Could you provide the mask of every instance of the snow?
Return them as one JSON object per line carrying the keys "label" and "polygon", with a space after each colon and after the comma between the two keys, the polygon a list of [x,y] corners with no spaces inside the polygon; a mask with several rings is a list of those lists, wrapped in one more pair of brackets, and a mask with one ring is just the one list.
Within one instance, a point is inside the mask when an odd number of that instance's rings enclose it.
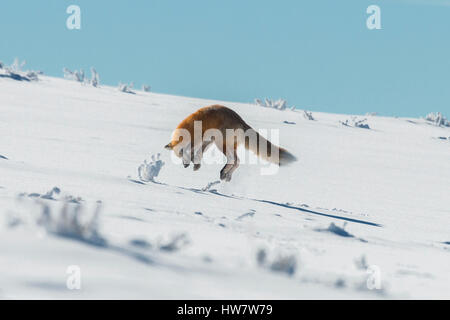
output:
{"label": "snow", "polygon": [[[27,82],[0,77],[0,298],[63,299],[120,298],[155,299],[342,299],[450,298],[450,148],[449,141],[438,137],[450,137],[450,128],[432,125],[425,120],[366,116],[369,129],[341,125],[350,115],[313,113],[314,121],[305,120],[302,111],[278,110],[240,103],[213,101],[138,91],[133,96],[104,85],[98,88],[59,78],[40,76],[38,82]],[[279,144],[295,155],[300,161],[282,168],[274,175],[261,175],[261,165],[241,163],[230,182],[216,183],[222,165],[218,163],[204,164],[197,172],[173,162],[169,151],[164,149],[176,124],[198,108],[214,103],[226,105],[237,112],[255,129],[279,129]],[[70,290],[67,286],[69,266],[79,266],[81,273],[81,290]],[[379,270],[380,288],[370,289],[369,282],[373,268]],[[148,183],[139,180],[138,169],[144,162],[145,166]],[[206,156],[213,158],[215,151],[211,148]],[[157,169],[153,168],[155,161],[161,161]],[[161,160],[151,157],[160,153]]]}

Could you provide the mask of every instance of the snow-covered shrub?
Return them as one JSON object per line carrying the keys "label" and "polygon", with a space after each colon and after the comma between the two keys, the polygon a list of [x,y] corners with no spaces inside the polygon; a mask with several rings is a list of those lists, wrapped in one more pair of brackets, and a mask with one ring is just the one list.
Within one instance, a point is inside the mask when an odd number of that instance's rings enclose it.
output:
{"label": "snow-covered shrub", "polygon": [[145,85],[142,86],[142,90],[145,92],[151,92],[151,86],[143,84]]}
{"label": "snow-covered shrub", "polygon": [[279,110],[284,110],[287,108],[287,104],[286,100],[282,99],[277,99],[279,100],[274,101],[268,98],[265,98],[264,102],[260,99],[255,99],[255,104],[260,106],[262,107],[273,108]]}
{"label": "snow-covered shrub", "polygon": [[85,73],[83,69],[72,71],[67,68],[63,68],[64,78],[69,80],[73,80],[78,82],[83,83],[85,82]]}
{"label": "snow-covered shrub", "polygon": [[46,233],[58,236],[65,237],[95,245],[104,246],[106,242],[99,232],[99,217],[102,205],[101,201],[97,201],[93,210],[87,210],[87,203],[79,197],[75,197],[68,194],[62,194],[60,189],[56,187],[44,194],[34,193],[29,194],[25,193],[20,194],[17,199],[22,208],[18,211],[13,213],[13,217],[9,217],[9,227],[15,227],[19,225],[36,226],[43,229]]}
{"label": "snow-covered shrub", "polygon": [[279,253],[271,258],[268,257],[269,255],[267,250],[263,249],[259,249],[257,252],[256,257],[257,262],[260,267],[267,268],[272,271],[277,272],[285,273],[291,276],[294,274],[297,268],[297,259],[295,255],[284,253]]}
{"label": "snow-covered shrub", "polygon": [[303,110],[303,117],[308,120],[315,120],[313,116],[312,117],[312,112],[305,110]]}
{"label": "snow-covered shrub", "polygon": [[350,121],[347,119],[344,121],[339,121],[342,125],[346,126],[359,128],[370,129],[369,125],[366,123],[367,119],[366,118],[362,119],[358,119],[357,117],[352,117]]}
{"label": "snow-covered shrub", "polygon": [[26,62],[27,61],[24,61],[20,62],[18,58],[15,58],[13,62],[9,67],[10,70],[14,72],[20,72],[23,67],[25,66]]}
{"label": "snow-covered shrub", "polygon": [[370,129],[369,125],[366,123],[364,123],[368,120],[366,119],[362,119],[358,120],[357,118],[353,118],[353,126],[355,127],[367,129]]}
{"label": "snow-covered shrub", "polygon": [[41,73],[34,71],[29,71],[26,73],[26,77],[31,81],[38,81],[38,75]]}
{"label": "snow-covered shrub", "polygon": [[64,78],[70,80],[76,81],[81,83],[84,84],[89,84],[95,87],[98,87],[100,83],[99,76],[99,75],[95,68],[91,67],[91,79],[87,78],[83,69],[72,71],[71,70],[67,68],[63,68]]}
{"label": "snow-covered shrub", "polygon": [[369,264],[367,263],[367,259],[365,255],[363,253],[363,255],[356,259],[354,261],[356,268],[360,270],[367,270],[369,268]]}
{"label": "snow-covered shrub", "polygon": [[158,153],[157,156],[153,155],[151,157],[151,161],[147,163],[147,160],[144,160],[144,163],[139,166],[138,169],[138,175],[140,179],[141,180],[147,182],[155,182],[154,178],[158,176],[161,169],[164,165],[165,164],[160,158],[160,153]]}
{"label": "snow-covered shrub", "polygon": [[210,191],[211,187],[212,187],[217,184],[220,184],[221,181],[219,180],[215,180],[217,181],[209,182],[203,189],[202,187],[202,191]]}
{"label": "snow-covered shrub", "polygon": [[6,66],[0,61],[0,77],[10,78],[15,80],[22,81],[38,81],[39,79],[38,75],[43,73],[40,71],[29,70],[23,71],[22,69],[26,63],[25,61],[20,62],[16,57],[13,62],[10,66]]}
{"label": "snow-covered shrub", "polygon": [[342,125],[347,126],[351,126],[351,124],[350,124],[348,119],[344,120],[346,121],[339,121]]}
{"label": "snow-covered shrub", "polygon": [[429,113],[424,119],[432,123],[437,126],[441,126],[450,127],[450,123],[445,116],[444,116],[439,112],[435,112],[437,113]]}
{"label": "snow-covered shrub", "polygon": [[132,89],[134,85],[133,81],[131,84],[124,84],[120,82],[118,86],[118,90],[122,92],[133,94],[135,94],[135,93]]}
{"label": "snow-covered shrub", "polygon": [[165,242],[161,242],[159,245],[159,249],[163,251],[172,252],[180,250],[183,247],[190,243],[190,241],[186,233],[181,233],[177,234],[174,234],[169,240]]}
{"label": "snow-covered shrub", "polygon": [[90,84],[95,87],[98,87],[99,83],[100,85],[99,75],[96,70],[95,68],[91,67],[91,77]]}
{"label": "snow-covered shrub", "polygon": [[286,273],[291,276],[295,273],[297,262],[295,256],[291,255],[284,256],[282,255],[280,256],[279,256],[271,263],[270,268],[273,271]]}

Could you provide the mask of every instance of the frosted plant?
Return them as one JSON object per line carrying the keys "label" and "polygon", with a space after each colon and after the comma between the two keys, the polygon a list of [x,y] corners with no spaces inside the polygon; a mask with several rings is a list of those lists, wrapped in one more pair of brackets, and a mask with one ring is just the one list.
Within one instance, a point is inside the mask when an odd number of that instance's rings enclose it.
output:
{"label": "frosted plant", "polygon": [[26,62],[27,61],[24,61],[20,62],[18,58],[15,58],[13,62],[10,66],[9,69],[13,72],[20,72],[23,67],[25,66]]}
{"label": "frosted plant", "polygon": [[290,276],[294,274],[297,268],[297,259],[295,255],[291,254],[284,253],[280,253],[276,256],[271,258],[270,260],[269,253],[266,249],[259,249],[256,254],[256,258],[257,262],[260,267],[267,268],[275,272],[279,272],[286,273]]}
{"label": "frosted plant", "polygon": [[190,243],[190,241],[186,233],[179,233],[181,234],[176,234],[171,237],[167,242],[160,243],[159,248],[160,250],[165,251],[172,252],[180,250],[183,247]]}
{"label": "frosted plant", "polygon": [[44,199],[53,200],[55,200],[54,195],[59,195],[61,191],[58,187],[55,187],[51,190],[49,191],[44,195],[39,196]]}
{"label": "frosted plant", "polygon": [[94,210],[88,210],[85,202],[79,197],[74,197],[70,195],[62,195],[60,189],[56,187],[42,195],[36,193],[28,194],[24,193],[19,195],[17,199],[24,209],[14,213],[13,219],[10,218],[9,226],[14,227],[18,225],[31,225],[43,229],[46,233],[62,237],[65,237],[95,245],[103,246],[106,245],[106,240],[99,234],[99,217],[102,205],[101,201],[96,201]]}
{"label": "frosted plant", "polygon": [[75,71],[75,76],[77,81],[80,82],[84,82],[85,78],[85,75],[84,70],[81,69],[80,71]]}
{"label": "frosted plant", "polygon": [[367,262],[367,259],[365,255],[363,254],[362,256],[354,260],[356,268],[360,269],[361,270],[367,270],[369,266]]}
{"label": "frosted plant", "polygon": [[279,100],[274,101],[268,98],[266,98],[265,97],[264,102],[260,99],[255,99],[255,104],[263,107],[272,108],[280,110],[284,110],[288,108],[286,100],[282,99],[277,99]]}
{"label": "frosted plant", "polygon": [[63,68],[64,78],[69,80],[73,80],[79,82],[84,83],[85,79],[85,74],[83,69],[72,71],[67,68]]}
{"label": "frosted plant", "polygon": [[101,201],[96,201],[96,207],[87,220],[82,217],[85,208],[83,204],[65,201],[62,207],[47,227],[48,231],[57,235],[77,239],[99,245],[104,244],[104,240],[99,234],[98,230],[99,222],[99,216],[102,205]]}
{"label": "frosted plant", "polygon": [[358,120],[355,116],[352,120],[353,122],[353,126],[356,127],[361,128],[370,129],[369,125],[366,123],[364,123],[368,120],[366,119],[362,119]]}
{"label": "frosted plant", "polygon": [[347,119],[344,121],[340,121],[338,122],[345,126],[351,126],[349,124],[349,120]]}
{"label": "frosted plant", "polygon": [[366,123],[367,119],[359,119],[356,117],[352,117],[351,120],[351,124],[347,118],[345,121],[339,121],[342,125],[350,127],[362,128],[366,129],[370,129],[369,125]]}
{"label": "frosted plant", "polygon": [[287,104],[286,100],[282,99],[280,99],[275,102],[275,107],[280,110],[285,110],[287,106]]}
{"label": "frosted plant", "polygon": [[440,113],[441,112],[437,112],[435,113],[430,113],[425,117],[425,121],[426,120],[433,123],[434,125],[439,126],[443,126],[450,127],[450,122],[446,119],[447,118]]}
{"label": "frosted plant", "polygon": [[29,71],[26,73],[26,77],[31,81],[38,81],[38,76],[40,73],[36,71]]}
{"label": "frosted plant", "polygon": [[72,79],[73,75],[73,72],[67,68],[65,66],[63,69],[64,78],[67,79],[68,79],[72,80],[73,78]]}
{"label": "frosted plant", "polygon": [[315,120],[313,116],[312,117],[312,112],[305,110],[303,110],[303,117],[308,120]]}
{"label": "frosted plant", "polygon": [[92,74],[90,83],[91,83],[92,86],[97,87],[98,87],[99,83],[100,83],[99,76],[99,75],[95,69],[96,68],[91,67],[91,74]]}
{"label": "frosted plant", "polygon": [[261,101],[261,99],[256,98],[255,100],[255,104],[261,106],[265,107],[264,103]]}
{"label": "frosted plant", "polygon": [[295,256],[291,255],[285,255],[287,256],[280,255],[274,260],[270,266],[270,270],[277,272],[282,272],[286,273],[290,276],[291,276],[295,273],[297,265],[297,261]]}
{"label": "frosted plant", "polygon": [[151,161],[147,163],[147,160],[144,160],[144,163],[139,166],[138,169],[138,175],[140,179],[141,180],[147,182],[155,182],[154,178],[158,176],[161,169],[164,165],[165,164],[160,158],[160,153],[158,153],[157,156],[153,155],[151,157]]}
{"label": "frosted plant", "polygon": [[12,80],[25,81],[37,81],[38,79],[38,75],[43,73],[42,72],[30,70],[31,71],[22,71],[22,69],[26,63],[25,61],[21,62],[16,58],[15,58],[13,63],[9,66],[5,66],[1,61],[0,64],[0,77],[4,77],[14,79]]}
{"label": "frosted plant", "polygon": [[122,92],[134,94],[134,91],[133,93],[132,89],[134,85],[133,81],[131,84],[125,84],[119,83],[118,88],[118,90]]}
{"label": "frosted plant", "polygon": [[209,182],[203,189],[202,187],[202,191],[209,191],[211,188],[213,186],[220,183],[222,181],[218,180],[217,181]]}

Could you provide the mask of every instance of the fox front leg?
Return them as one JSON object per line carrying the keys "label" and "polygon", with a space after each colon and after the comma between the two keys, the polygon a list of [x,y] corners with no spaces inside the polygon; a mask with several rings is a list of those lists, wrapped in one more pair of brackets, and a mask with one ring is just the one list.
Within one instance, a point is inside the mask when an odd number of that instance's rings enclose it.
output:
{"label": "fox front leg", "polygon": [[189,167],[191,160],[190,152],[189,152],[185,149],[184,151],[183,149],[182,156],[182,160],[184,168],[185,168]]}
{"label": "fox front leg", "polygon": [[190,151],[190,162],[194,163],[193,164],[193,170],[196,171],[200,168],[200,160],[201,162],[200,154],[200,150],[195,150],[193,146]]}
{"label": "fox front leg", "polygon": [[194,156],[191,158],[193,159],[191,159],[194,165],[193,166],[193,171],[197,171],[201,166],[201,158],[201,154],[198,150],[198,152],[196,152]]}
{"label": "fox front leg", "polygon": [[213,141],[209,140],[210,141],[205,141],[203,142],[201,147],[194,151],[195,150],[191,150],[192,154],[194,155],[191,160],[194,164],[193,170],[196,171],[201,167],[201,163],[203,156],[203,155],[206,151],[211,146]]}

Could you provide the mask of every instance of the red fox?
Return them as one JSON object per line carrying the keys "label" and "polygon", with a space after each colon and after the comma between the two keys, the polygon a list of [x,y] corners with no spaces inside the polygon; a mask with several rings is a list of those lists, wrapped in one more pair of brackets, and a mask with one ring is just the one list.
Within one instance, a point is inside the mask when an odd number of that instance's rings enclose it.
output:
{"label": "red fox", "polygon": [[173,132],[171,142],[165,146],[166,149],[173,150],[176,156],[182,158],[184,166],[186,169],[192,161],[194,171],[199,170],[203,153],[214,143],[219,150],[226,156],[227,162],[220,172],[220,180],[230,181],[233,173],[239,165],[239,161],[236,151],[238,145],[244,144],[246,149],[250,150],[260,157],[272,163],[279,165],[284,165],[297,160],[295,156],[290,153],[286,150],[275,145],[268,141],[252,128],[234,111],[224,106],[218,105],[211,105],[200,109],[190,115],[181,122]]}

